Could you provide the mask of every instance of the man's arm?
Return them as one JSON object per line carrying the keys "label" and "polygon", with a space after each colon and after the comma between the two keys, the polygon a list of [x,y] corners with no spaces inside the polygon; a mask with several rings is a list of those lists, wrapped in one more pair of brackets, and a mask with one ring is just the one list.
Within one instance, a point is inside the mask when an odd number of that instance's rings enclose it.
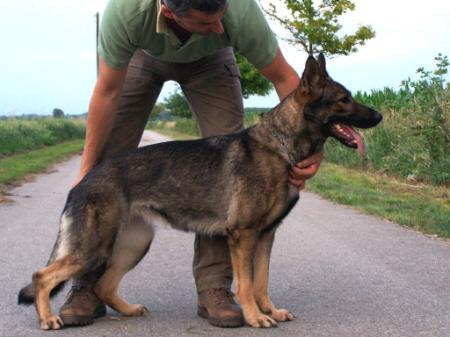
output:
{"label": "man's arm", "polygon": [[268,80],[272,82],[279,97],[281,101],[288,95],[297,88],[300,82],[300,78],[293,68],[288,64],[283,55],[279,48],[273,61],[269,64],[259,70]]}
{"label": "man's arm", "polygon": [[[271,63],[260,69],[260,71],[268,80],[272,82],[281,101],[282,100],[293,91],[297,88],[300,82],[300,78],[293,68],[286,61],[280,49],[278,49],[275,58]],[[290,182],[299,189],[303,189],[305,185],[305,180],[314,176],[318,170],[323,157],[323,151],[319,152],[297,164],[292,169],[290,173]]]}
{"label": "man's arm", "polygon": [[100,58],[99,75],[90,101],[87,120],[87,128],[83,153],[81,162],[81,166],[79,174],[75,182],[76,185],[97,162],[99,156],[107,137],[111,131],[115,116],[115,112],[117,108],[118,99],[123,85],[126,74],[126,68],[120,69],[115,69],[110,67]]}

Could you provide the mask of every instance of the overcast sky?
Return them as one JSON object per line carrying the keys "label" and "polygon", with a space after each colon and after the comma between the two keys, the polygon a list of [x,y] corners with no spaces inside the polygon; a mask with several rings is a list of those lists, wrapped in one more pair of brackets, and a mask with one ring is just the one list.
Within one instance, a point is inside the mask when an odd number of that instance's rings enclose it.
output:
{"label": "overcast sky", "polygon": [[[95,13],[104,9],[107,0],[20,0],[16,1],[0,0],[0,114],[12,116],[31,113],[48,114],[56,107],[63,109],[66,114],[86,113],[96,74],[95,51]],[[327,61],[330,75],[353,91],[377,89],[387,86],[397,88],[401,81],[409,77],[415,77],[415,71],[420,65],[434,70],[434,57],[440,52],[450,57],[450,2],[446,0],[419,1],[415,0],[354,0],[357,9],[343,17],[341,21],[347,31],[351,31],[360,24],[371,25],[376,32],[376,37],[356,53],[346,57],[338,57]],[[300,74],[303,70],[306,54],[280,41],[281,47],[288,61]],[[246,106],[273,106],[278,103],[277,96],[273,93],[265,98],[253,97],[245,101]],[[165,85],[161,98],[173,90],[174,84]],[[281,36],[281,32],[274,24],[274,30]]]}

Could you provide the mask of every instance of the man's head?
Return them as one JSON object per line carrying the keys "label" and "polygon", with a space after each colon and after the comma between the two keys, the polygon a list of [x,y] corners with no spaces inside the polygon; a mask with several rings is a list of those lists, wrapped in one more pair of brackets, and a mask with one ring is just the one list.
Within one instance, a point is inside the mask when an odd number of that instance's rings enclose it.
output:
{"label": "man's head", "polygon": [[166,18],[174,20],[180,26],[187,31],[204,35],[211,33],[223,33],[224,31],[221,21],[222,16],[224,15],[228,4],[228,0],[162,0],[162,13]]}

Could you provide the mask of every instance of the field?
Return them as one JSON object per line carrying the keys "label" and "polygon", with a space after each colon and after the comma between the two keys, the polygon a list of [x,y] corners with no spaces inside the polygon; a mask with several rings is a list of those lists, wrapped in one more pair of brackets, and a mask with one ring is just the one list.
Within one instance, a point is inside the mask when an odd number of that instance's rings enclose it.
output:
{"label": "field", "polygon": [[0,192],[3,190],[2,185],[15,182],[21,179],[30,173],[41,172],[57,161],[82,150],[85,131],[85,119],[79,119],[53,118],[25,119],[21,118],[19,119],[10,119],[0,120]]}
{"label": "field", "polygon": [[85,119],[50,118],[37,119],[10,119],[0,120],[0,158],[28,151],[33,150],[71,140],[84,138],[85,130]]}

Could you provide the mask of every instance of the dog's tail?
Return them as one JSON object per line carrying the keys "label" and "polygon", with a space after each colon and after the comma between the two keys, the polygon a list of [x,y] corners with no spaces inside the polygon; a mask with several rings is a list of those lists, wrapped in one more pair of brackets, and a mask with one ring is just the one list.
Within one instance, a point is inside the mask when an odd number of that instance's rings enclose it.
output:
{"label": "dog's tail", "polygon": [[[31,283],[21,289],[18,295],[18,304],[31,305],[35,300],[35,291],[33,283]],[[46,266],[48,266],[55,261],[57,253],[56,252],[58,248],[60,235],[58,235],[58,238],[55,244],[49,260]],[[66,282],[67,281],[63,281],[53,288],[50,293],[50,297],[53,297],[63,289]]]}
{"label": "dog's tail", "polygon": [[21,289],[18,295],[18,304],[29,305],[33,303],[34,303],[35,297],[34,288],[31,282],[30,284],[25,287]]}
{"label": "dog's tail", "polygon": [[[70,224],[66,216],[66,212],[67,204],[60,219],[60,229],[58,233],[57,239],[55,243],[49,259],[46,266],[48,266],[54,262],[58,258],[58,254],[60,247],[62,241],[64,240],[65,232]],[[35,291],[33,283],[31,283],[21,289],[18,295],[18,304],[31,305],[35,300]],[[66,282],[67,281],[63,281],[53,288],[50,293],[50,297],[53,297],[63,289]]]}
{"label": "dog's tail", "polygon": [[[18,295],[18,304],[29,305],[33,304],[35,300],[35,289],[33,283],[31,283],[21,289]],[[55,260],[56,256],[56,251],[58,247],[59,239],[59,234],[58,238],[55,244],[49,260],[46,266],[49,266]],[[59,284],[50,291],[50,297],[54,296],[64,288],[66,281]]]}
{"label": "dog's tail", "polygon": [[[21,289],[18,295],[18,304],[21,305],[30,305],[34,303],[35,299],[35,292],[34,287],[32,283],[30,283],[30,284]],[[50,297],[53,297],[63,289],[66,282],[66,281],[59,283],[55,288],[52,289],[50,293]]]}

